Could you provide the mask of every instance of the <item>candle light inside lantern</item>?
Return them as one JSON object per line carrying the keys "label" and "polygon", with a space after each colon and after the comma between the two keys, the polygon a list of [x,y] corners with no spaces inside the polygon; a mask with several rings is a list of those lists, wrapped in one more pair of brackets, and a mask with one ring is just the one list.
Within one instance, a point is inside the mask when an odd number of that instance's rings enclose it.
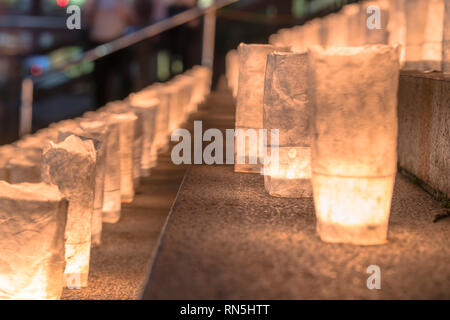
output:
{"label": "candle light inside lantern", "polygon": [[68,203],[55,185],[27,183],[19,184],[9,184],[0,180],[0,234],[0,255],[2,263],[0,265],[0,299],[28,300],[33,299],[59,299],[62,294],[65,262],[64,251],[64,232],[66,225]]}
{"label": "candle light inside lantern", "polygon": [[309,133],[310,114],[308,108],[307,80],[308,76],[308,60],[307,53],[280,53],[276,52],[268,55],[265,79],[264,94],[264,128],[268,130],[278,130],[278,141],[273,141],[271,134],[268,138],[268,149],[264,161],[264,168],[265,188],[271,195],[283,197],[312,197],[311,174],[311,165],[310,161],[311,151]]}
{"label": "candle light inside lantern", "polygon": [[329,242],[338,242],[368,245],[373,244],[380,244],[386,241],[392,193],[396,170],[397,109],[397,94],[399,70],[398,47],[382,45],[364,47],[332,48],[325,50],[315,48],[310,51],[310,60],[312,75],[309,79],[313,110],[312,171],[313,192],[317,219],[317,230],[322,240]]}

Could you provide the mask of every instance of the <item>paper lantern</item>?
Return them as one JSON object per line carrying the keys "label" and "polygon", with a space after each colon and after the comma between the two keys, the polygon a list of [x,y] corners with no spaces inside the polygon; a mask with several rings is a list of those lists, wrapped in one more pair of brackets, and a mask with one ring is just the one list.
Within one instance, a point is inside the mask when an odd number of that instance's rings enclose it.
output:
{"label": "paper lantern", "polygon": [[133,152],[135,125],[137,119],[138,119],[134,113],[128,112],[129,113],[113,114],[111,118],[119,123],[120,134],[119,138],[120,142],[120,184],[121,198],[123,203],[131,203],[134,198],[134,183],[133,176],[134,178],[133,169],[134,157]]}
{"label": "paper lantern", "polygon": [[443,38],[444,22],[444,13],[445,11],[444,0],[428,0],[428,9],[425,30],[425,38],[423,48],[423,56],[424,70],[441,71],[442,69]]}
{"label": "paper lantern", "polygon": [[[365,1],[361,4],[364,15],[364,20],[365,40],[365,44],[388,44],[389,34],[387,29],[389,18],[389,4],[388,0],[377,0],[375,1]],[[380,25],[374,28],[367,28],[367,22],[370,17],[376,13],[368,11],[369,7],[374,7],[378,8],[380,13],[379,16],[380,21]],[[369,20],[369,23],[374,21]]]}
{"label": "paper lantern", "polygon": [[350,4],[344,6],[341,12],[346,18],[346,29],[345,33],[347,34],[346,41],[346,46],[360,46],[365,44],[365,36],[366,20],[367,18],[366,13],[362,12],[362,8],[360,4]]}
{"label": "paper lantern", "polygon": [[67,202],[56,186],[47,185],[43,183],[35,184],[26,183],[12,185],[0,180],[0,234],[0,299],[40,299],[59,299],[62,293],[62,287],[65,261],[64,252],[64,231],[66,226],[67,210]]}
{"label": "paper lantern", "polygon": [[184,109],[182,105],[181,94],[181,87],[179,83],[171,81],[166,84],[166,88],[165,91],[168,95],[169,110],[169,114],[168,129],[169,135],[177,129],[178,129],[180,124],[181,124],[180,120],[183,116]]}
{"label": "paper lantern", "polygon": [[189,69],[182,75],[187,78],[190,86],[190,92],[189,113],[191,114],[197,111],[199,105],[203,102],[205,97],[203,95],[205,84],[203,83],[205,80],[201,73],[194,69]]}
{"label": "paper lantern", "polygon": [[[131,146],[132,156],[132,168],[133,190],[138,188],[140,184],[141,170],[141,162],[143,150],[143,123],[144,121],[142,113],[138,114],[132,110],[130,108],[129,104],[121,101],[115,101],[109,103],[105,106],[97,110],[97,112],[106,112],[119,115],[125,113],[130,114],[134,114],[135,119],[132,123],[126,124],[123,123],[121,126],[121,137],[128,135],[132,142]],[[134,190],[133,195],[130,200],[123,200],[126,202],[131,202],[134,195]],[[131,132],[123,131],[125,130],[131,130]]]}
{"label": "paper lantern", "polygon": [[405,12],[406,20],[406,36],[405,59],[404,69],[409,70],[413,70],[424,71],[423,53],[424,49],[426,24],[428,12],[428,8],[429,0],[408,0],[405,5],[406,13]]}
{"label": "paper lantern", "polygon": [[116,223],[120,220],[121,214],[121,170],[120,137],[120,124],[110,113],[102,112],[88,112],[84,114],[82,119],[86,119],[86,121],[103,121],[106,123],[108,135],[106,150],[106,163],[104,188],[103,211],[102,221],[105,223]]}
{"label": "paper lantern", "polygon": [[226,76],[229,88],[231,89],[234,98],[235,97],[237,96],[237,91],[239,72],[239,58],[237,50],[231,50],[227,53],[226,58]]}
{"label": "paper lantern", "polygon": [[384,243],[386,240],[391,200],[396,170],[397,112],[397,94],[399,70],[399,51],[397,47],[381,45],[363,47],[333,48],[326,50],[315,48],[310,52],[310,61],[312,73],[310,78],[311,100],[313,108],[312,129],[312,182],[317,221],[317,230],[322,240],[329,242],[337,242],[367,245]]}
{"label": "paper lantern", "polygon": [[276,34],[270,36],[269,39],[269,44],[277,47],[281,47],[290,46],[293,40],[293,34],[292,29],[288,28],[283,28],[278,30]]}
{"label": "paper lantern", "polygon": [[154,136],[154,140],[152,146],[155,150],[160,150],[168,146],[168,139],[169,111],[169,94],[166,89],[166,85],[161,83],[155,83],[145,89],[142,93],[147,99],[156,99],[159,101],[158,104],[155,123]]}
{"label": "paper lantern", "polygon": [[140,175],[147,178],[150,174],[150,169],[156,166],[157,160],[157,153],[158,149],[154,143],[157,115],[160,101],[151,94],[147,96],[144,92],[143,94],[134,94],[129,96],[129,102],[130,110],[134,112],[141,120],[140,123],[142,126],[142,153],[140,161]]}
{"label": "paper lantern", "polygon": [[201,101],[202,103],[209,94],[211,89],[212,75],[212,71],[209,67],[201,66],[197,65],[192,68],[192,71],[196,73],[199,77],[201,80],[201,84],[200,89],[202,92],[201,96],[203,97]]}
{"label": "paper lantern", "polygon": [[322,17],[322,22],[325,29],[326,41],[326,47],[335,46],[347,46],[349,41],[348,42],[348,37],[347,16],[342,13],[342,11],[338,13],[331,14],[323,18]]}
{"label": "paper lantern", "polygon": [[443,41],[442,46],[443,46],[442,67],[442,71],[445,73],[450,73],[450,2],[449,0],[445,0],[444,3],[445,8],[444,19]]}
{"label": "paper lantern", "polygon": [[82,140],[91,140],[94,146],[96,153],[95,184],[94,202],[92,215],[91,232],[92,246],[100,245],[101,243],[103,207],[105,184],[106,160],[106,152],[108,132],[107,131],[104,122],[96,121],[86,121],[81,120],[75,128],[61,128],[57,141],[62,142],[71,135],[75,135]]}
{"label": "paper lantern", "polygon": [[315,18],[307,22],[304,26],[304,31],[305,39],[304,37],[305,47],[308,48],[314,46],[321,46],[323,45],[321,32],[321,23],[319,18]]}
{"label": "paper lantern", "polygon": [[[309,125],[310,120],[307,89],[308,69],[308,60],[307,53],[276,53],[268,54],[265,79],[264,94],[264,128],[268,130],[279,129],[278,143],[268,138],[268,155],[264,161],[264,169],[265,189],[273,196],[297,198],[312,196],[311,175]],[[273,154],[279,153],[277,157]]]}
{"label": "paper lantern", "polygon": [[95,192],[95,177],[96,153],[92,141],[83,141],[77,137],[72,135],[63,142],[58,144],[51,142],[44,148],[42,159],[42,180],[47,183],[57,185],[66,198],[69,202],[67,221],[65,232],[65,257],[66,261],[65,276],[65,285],[69,284],[75,281],[82,287],[87,286],[88,281],[91,241],[91,226]]}
{"label": "paper lantern", "polygon": [[8,160],[9,159],[4,156],[0,150],[0,181],[9,181],[9,170],[7,166]]}
{"label": "paper lantern", "polygon": [[184,123],[193,109],[192,104],[192,94],[194,89],[192,81],[192,78],[183,74],[175,77],[172,81],[176,83],[179,83],[180,87],[179,86],[180,102],[179,100],[181,111],[178,115],[179,115],[178,122],[178,126]]}
{"label": "paper lantern", "polygon": [[106,192],[105,182],[106,178],[107,156],[107,149],[109,142],[110,133],[106,123],[102,121],[88,121],[80,119],[79,125],[84,132],[85,136],[102,143],[94,142],[94,146],[96,150],[96,178],[95,193],[93,213],[91,230],[92,236],[92,245],[100,245],[101,241],[103,216],[104,199]]}
{"label": "paper lantern", "polygon": [[[271,45],[251,44],[245,44],[241,43],[238,48],[239,58],[239,77],[237,101],[236,112],[236,131],[235,156],[236,160],[234,170],[238,172],[261,173],[263,160],[260,142],[260,131],[263,127],[263,110],[264,80],[267,55],[275,51],[289,51],[288,48],[279,48]],[[256,147],[249,137],[244,135],[249,132],[257,132],[256,143]],[[240,147],[245,142],[245,154],[241,154]],[[245,163],[239,161],[245,157]]]}
{"label": "paper lantern", "polygon": [[10,183],[8,162],[11,157],[15,154],[16,149],[17,148],[12,145],[2,145],[4,146],[0,146],[0,180],[8,182]]}
{"label": "paper lantern", "polygon": [[406,34],[406,0],[390,0],[389,7],[389,21],[387,26],[389,34],[389,44],[393,45],[397,44],[400,45],[400,64],[403,68],[405,62]]}
{"label": "paper lantern", "polygon": [[26,182],[36,183],[41,181],[40,177],[41,167],[41,149],[35,148],[23,148],[17,147],[14,153],[10,155],[7,165],[8,170],[9,174],[9,182],[14,184]]}

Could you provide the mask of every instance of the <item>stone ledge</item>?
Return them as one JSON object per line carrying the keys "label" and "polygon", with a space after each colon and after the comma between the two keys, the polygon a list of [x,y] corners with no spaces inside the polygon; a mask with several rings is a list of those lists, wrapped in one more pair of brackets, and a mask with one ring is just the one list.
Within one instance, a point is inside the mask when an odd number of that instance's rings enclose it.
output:
{"label": "stone ledge", "polygon": [[434,190],[433,194],[443,194],[450,199],[450,76],[446,76],[441,73],[402,72],[400,76],[399,90],[398,115],[399,119],[398,154],[399,166],[415,176]]}
{"label": "stone ledge", "polygon": [[[397,176],[392,205],[388,241],[386,245],[368,247],[330,244],[321,241],[315,231],[314,205],[312,199],[285,199],[271,197],[264,191],[263,176],[234,173],[231,166],[192,166],[186,176],[168,220],[156,254],[153,261],[151,273],[144,294],[144,299],[450,299],[450,249],[448,237],[450,230],[450,219],[445,219],[433,224],[434,211],[441,207],[432,197],[400,175]],[[366,286],[366,268],[371,265],[378,265],[381,269],[381,290],[368,290]]]}

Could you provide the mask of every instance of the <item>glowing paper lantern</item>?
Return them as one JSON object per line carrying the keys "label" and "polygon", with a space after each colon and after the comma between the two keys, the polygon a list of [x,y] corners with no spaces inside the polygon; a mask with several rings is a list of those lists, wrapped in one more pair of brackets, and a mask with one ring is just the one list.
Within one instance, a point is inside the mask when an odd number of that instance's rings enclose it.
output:
{"label": "glowing paper lantern", "polygon": [[326,47],[335,46],[344,46],[348,45],[348,38],[347,31],[348,33],[347,20],[347,16],[340,12],[339,13],[331,14],[323,18],[322,21],[325,29],[326,39]]}
{"label": "glowing paper lantern", "polygon": [[108,131],[106,123],[101,121],[88,121],[80,120],[79,127],[83,130],[83,134],[87,137],[93,139],[95,150],[96,148],[96,175],[95,194],[91,229],[92,237],[92,245],[101,245],[101,240],[103,216],[104,198],[106,193],[105,180],[106,182],[107,152],[109,141],[110,132]]}
{"label": "glowing paper lantern", "polygon": [[150,169],[156,165],[157,159],[157,147],[154,143],[156,123],[159,105],[159,100],[152,95],[148,95],[144,94],[136,94],[130,95],[129,100],[130,110],[134,112],[141,120],[140,123],[142,127],[142,153],[139,165],[140,171],[140,175],[147,178],[150,174]]}
{"label": "glowing paper lantern", "polygon": [[[143,123],[144,121],[142,113],[138,114],[132,111],[127,103],[120,101],[114,101],[99,109],[98,112],[107,112],[120,115],[125,113],[129,115],[134,113],[135,119],[131,124],[129,122],[128,124],[122,123],[121,128],[121,139],[126,136],[127,136],[126,140],[131,138],[132,144],[131,150],[132,152],[132,169],[133,189],[137,189],[140,183],[141,171],[141,162],[143,150]],[[131,200],[123,200],[126,202],[131,202],[134,195],[134,190],[133,193],[133,197],[131,197]],[[125,130],[130,130],[133,132],[128,132]],[[127,152],[129,152],[128,148],[126,148]],[[128,137],[129,134],[132,137]],[[125,171],[126,174],[129,171]]]}
{"label": "glowing paper lantern", "polygon": [[135,114],[131,112],[118,114],[113,114],[111,117],[119,123],[120,133],[120,172],[121,178],[120,185],[121,197],[123,203],[129,203],[133,201],[134,197],[133,168],[134,158],[133,154],[134,136],[135,129],[134,128],[137,118]]}
{"label": "glowing paper lantern", "polygon": [[82,287],[87,286],[88,281],[91,241],[91,225],[95,191],[95,175],[96,153],[92,141],[83,141],[79,138],[73,135],[63,142],[58,144],[51,142],[44,148],[42,159],[42,180],[47,183],[57,185],[66,198],[69,202],[67,221],[65,232],[65,253],[66,261],[65,276],[66,284],[76,282]]}
{"label": "glowing paper lantern", "polygon": [[406,13],[405,12],[406,20],[406,33],[405,62],[404,70],[416,70],[423,71],[424,69],[423,55],[425,39],[425,33],[428,11],[429,0],[408,0],[405,5]]}
{"label": "glowing paper lantern", "polygon": [[106,167],[104,188],[103,211],[103,223],[116,223],[120,220],[121,214],[121,171],[120,138],[120,124],[110,113],[102,112],[87,112],[82,117],[88,120],[93,121],[97,120],[106,122],[108,135],[106,155]]}
{"label": "glowing paper lantern", "polygon": [[196,73],[199,77],[201,79],[201,84],[202,84],[200,88],[202,92],[201,96],[204,98],[199,102],[203,102],[203,101],[209,94],[211,89],[212,75],[212,71],[209,67],[201,66],[197,65],[192,68],[192,71]]}
{"label": "glowing paper lantern", "polygon": [[0,180],[8,182],[10,182],[9,173],[8,161],[14,154],[17,148],[12,145],[2,145],[4,146],[0,146]]}
{"label": "glowing paper lantern", "polygon": [[97,121],[95,122],[89,122],[85,121],[78,124],[81,125],[74,128],[61,128],[59,133],[58,142],[62,142],[71,135],[75,135],[82,140],[91,140],[94,146],[96,153],[95,184],[94,202],[92,215],[91,232],[92,244],[93,246],[101,244],[102,223],[105,177],[106,163],[106,150],[107,142],[106,137],[107,133],[105,127],[105,123]]}
{"label": "glowing paper lantern", "polygon": [[347,35],[346,46],[359,46],[364,45],[365,41],[366,16],[362,11],[361,4],[352,4],[344,6],[341,12],[346,18],[346,33]]}
{"label": "glowing paper lantern", "polygon": [[389,21],[387,26],[389,34],[389,45],[400,44],[400,64],[403,68],[405,61],[406,35],[406,0],[390,0],[389,9]]}
{"label": "glowing paper lantern", "polygon": [[289,28],[283,28],[278,30],[276,34],[270,36],[269,39],[269,44],[279,47],[290,46],[293,40],[293,34],[291,29]]}
{"label": "glowing paper lantern", "polygon": [[[288,51],[288,49],[275,47],[271,45],[251,44],[245,44],[241,43],[238,48],[239,58],[239,77],[237,101],[236,112],[236,160],[234,170],[238,172],[261,173],[263,160],[259,133],[263,126],[263,110],[264,80],[267,55],[275,51]],[[250,132],[257,132],[256,142],[257,146],[244,134]],[[239,147],[245,140],[245,154],[241,154]],[[239,159],[245,157],[247,163],[240,163]]]}
{"label": "glowing paper lantern", "polygon": [[310,59],[312,74],[310,78],[311,98],[313,108],[312,179],[317,221],[317,230],[322,240],[329,242],[338,242],[368,245],[384,243],[386,240],[392,193],[396,170],[397,112],[397,94],[399,70],[399,51],[397,47],[381,45],[363,47],[331,48],[325,51],[315,47],[310,53]]}
{"label": "glowing paper lantern", "polygon": [[9,181],[9,168],[8,170],[7,165],[8,159],[0,152],[0,181]]}
{"label": "glowing paper lantern", "polygon": [[321,30],[321,23],[319,18],[315,18],[315,19],[308,21],[304,26],[304,34],[305,36],[304,40],[305,44],[305,48],[308,48],[314,46],[319,46],[323,45]]}
{"label": "glowing paper lantern", "polygon": [[443,39],[443,45],[442,43],[443,48],[442,67],[442,71],[445,73],[450,73],[450,2],[449,0],[445,0],[444,2],[445,8],[444,22]]}
{"label": "glowing paper lantern", "polygon": [[155,83],[143,90],[142,95],[146,97],[146,99],[156,99],[159,101],[157,109],[155,124],[154,134],[154,138],[152,148],[159,150],[167,146],[168,139],[169,111],[169,94],[166,89],[166,85],[159,83]]}
{"label": "glowing paper lantern", "polygon": [[444,23],[444,10],[445,12],[444,0],[429,0],[425,32],[425,40],[423,48],[423,54],[424,70],[442,71],[443,37]]}
{"label": "glowing paper lantern", "polygon": [[40,299],[59,299],[61,295],[65,261],[64,252],[64,231],[66,226],[67,210],[67,202],[56,186],[47,185],[43,183],[35,184],[26,183],[12,185],[0,180],[0,234],[0,299]]}
{"label": "glowing paper lantern", "polygon": [[166,84],[166,91],[168,95],[169,111],[169,117],[168,126],[169,134],[171,134],[174,130],[178,129],[180,123],[179,119],[183,116],[183,110],[181,102],[181,93],[180,84],[172,81]]}
{"label": "glowing paper lantern", "polygon": [[[378,0],[374,1],[366,1],[362,3],[362,8],[364,15],[365,44],[387,44],[388,42],[389,34],[387,28],[388,23],[389,19],[389,4],[388,0]],[[379,16],[373,11],[368,11],[371,7],[379,9]],[[376,25],[376,20],[371,17],[379,19],[379,26]],[[373,26],[370,28],[368,27],[368,23]]]}
{"label": "glowing paper lantern", "polygon": [[237,95],[238,80],[239,74],[239,58],[237,50],[231,50],[227,53],[226,58],[226,76],[228,83],[228,85],[231,90],[234,97],[238,96]]}
{"label": "glowing paper lantern", "polygon": [[[279,130],[278,144],[270,139],[268,146],[268,151],[264,163],[264,169],[265,189],[274,196],[298,198],[299,197],[312,197],[311,174],[311,165],[310,161],[311,151],[309,133],[309,124],[310,120],[307,90],[308,68],[308,60],[307,53],[276,53],[268,54],[265,79],[264,106],[264,128],[268,130],[275,129]],[[274,156],[274,148],[278,155]]]}
{"label": "glowing paper lantern", "polygon": [[14,184],[19,183],[27,182],[36,183],[41,181],[40,177],[41,167],[41,149],[33,148],[23,148],[17,147],[14,153],[10,155],[7,166],[9,173],[9,182]]}
{"label": "glowing paper lantern", "polygon": [[177,122],[179,126],[185,122],[192,109],[191,100],[193,89],[192,79],[184,75],[177,75],[172,81],[179,84],[179,95],[180,111],[178,114],[178,120]]}

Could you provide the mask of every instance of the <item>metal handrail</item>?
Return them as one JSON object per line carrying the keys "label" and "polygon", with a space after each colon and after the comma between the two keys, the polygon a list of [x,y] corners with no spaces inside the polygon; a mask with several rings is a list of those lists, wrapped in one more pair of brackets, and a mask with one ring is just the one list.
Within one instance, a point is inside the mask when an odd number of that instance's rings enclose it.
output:
{"label": "metal handrail", "polygon": [[195,7],[184,11],[167,19],[161,21],[112,41],[98,46],[83,53],[80,57],[75,60],[70,61],[63,64],[57,65],[49,70],[47,70],[38,76],[31,76],[32,82],[37,82],[46,77],[58,73],[63,72],[74,66],[82,63],[91,62],[106,56],[120,50],[135,44],[141,41],[158,35],[161,33],[179,26],[205,15],[212,13],[221,8],[239,1],[240,0],[216,0],[211,6],[204,8]]}
{"label": "metal handrail", "polygon": [[214,51],[214,42],[216,17],[215,12],[221,8],[239,1],[240,0],[216,0],[213,4],[205,8],[196,7],[184,11],[167,19],[161,21],[139,30],[133,33],[96,47],[85,52],[76,59],[69,62],[65,61],[55,66],[39,75],[25,78],[22,83],[20,120],[19,129],[19,136],[30,133],[32,128],[32,114],[34,86],[49,76],[66,71],[72,67],[84,63],[91,62],[140,42],[141,41],[158,35],[163,32],[184,24],[205,15],[204,27],[202,57],[202,65],[212,67]]}

